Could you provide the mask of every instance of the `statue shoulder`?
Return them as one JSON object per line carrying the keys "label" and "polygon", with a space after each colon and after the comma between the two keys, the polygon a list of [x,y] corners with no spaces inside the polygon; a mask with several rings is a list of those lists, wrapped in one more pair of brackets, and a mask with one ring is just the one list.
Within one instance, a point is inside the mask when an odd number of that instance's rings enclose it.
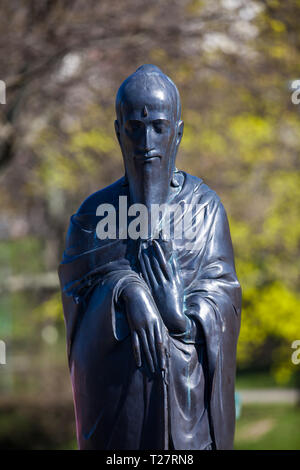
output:
{"label": "statue shoulder", "polygon": [[216,192],[212,189],[200,178],[196,176],[183,172],[185,177],[185,185],[189,192],[193,192],[194,195],[203,203],[209,203],[212,205],[218,205],[220,202],[220,198]]}
{"label": "statue shoulder", "polygon": [[119,196],[123,194],[127,194],[126,189],[124,186],[124,176],[118,180],[102,189],[92,194],[84,200],[77,211],[77,215],[90,214],[95,215],[97,208],[100,204],[109,203],[114,205],[118,204],[118,200]]}

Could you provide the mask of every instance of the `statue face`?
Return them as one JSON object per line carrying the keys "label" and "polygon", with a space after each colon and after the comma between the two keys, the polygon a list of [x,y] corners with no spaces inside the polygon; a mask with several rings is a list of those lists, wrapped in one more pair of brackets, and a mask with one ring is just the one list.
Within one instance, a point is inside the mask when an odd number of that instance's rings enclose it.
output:
{"label": "statue face", "polygon": [[122,103],[122,123],[116,122],[116,131],[122,151],[127,175],[131,185],[143,186],[144,190],[149,186],[148,178],[151,178],[151,188],[147,191],[153,194],[161,191],[163,186],[168,187],[173,169],[172,164],[181,138],[183,123],[176,120],[176,106],[166,88],[160,86],[146,87],[134,85],[124,92]]}
{"label": "statue face", "polygon": [[123,104],[123,122],[120,129],[120,140],[126,163],[131,164],[133,159],[138,165],[149,164],[163,165],[169,160],[171,148],[174,140],[175,128],[174,113],[171,101],[165,91],[159,89],[140,93]]}

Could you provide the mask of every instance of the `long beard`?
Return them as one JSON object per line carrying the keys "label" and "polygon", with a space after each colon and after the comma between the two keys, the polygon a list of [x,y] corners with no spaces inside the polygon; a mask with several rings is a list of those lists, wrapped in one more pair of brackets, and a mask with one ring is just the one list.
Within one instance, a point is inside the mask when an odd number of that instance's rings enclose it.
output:
{"label": "long beard", "polygon": [[161,169],[161,167],[152,163],[147,163],[142,165],[141,171],[140,171],[137,179],[131,178],[128,174],[129,186],[130,184],[132,198],[134,203],[140,203],[145,205],[150,212],[152,204],[162,204],[166,202],[168,197],[170,183],[170,179],[168,169]]}
{"label": "long beard", "polygon": [[169,183],[169,177],[167,168],[162,169],[160,165],[153,165],[153,163],[147,163],[142,165],[140,169],[139,168],[138,178],[133,176],[127,175],[130,189],[130,204],[137,203],[142,204],[147,208],[147,213],[145,221],[143,225],[147,233],[146,238],[152,236],[157,229],[157,222],[154,222],[152,218],[152,210],[154,210],[154,205],[160,205],[167,202],[170,184]]}

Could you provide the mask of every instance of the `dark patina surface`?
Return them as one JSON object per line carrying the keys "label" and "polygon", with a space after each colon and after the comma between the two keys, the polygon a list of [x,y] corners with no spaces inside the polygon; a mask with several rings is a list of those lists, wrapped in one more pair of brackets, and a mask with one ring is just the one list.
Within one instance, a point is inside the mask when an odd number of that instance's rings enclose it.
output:
{"label": "dark patina surface", "polygon": [[[231,239],[225,210],[217,194],[200,179],[175,168],[175,158],[183,133],[179,92],[174,83],[155,66],[147,65],[141,67],[122,84],[117,95],[115,128],[124,159],[125,175],[113,184],[91,195],[71,218],[63,259],[59,269],[67,334],[68,352],[76,415],[78,444],[81,449],[230,449],[233,445],[235,419],[234,390],[236,347],[240,324],[241,292],[235,271]],[[184,231],[181,237],[165,236],[167,220],[162,216],[157,226],[151,226],[147,236],[134,239],[124,236],[131,219],[119,218],[121,195],[130,204],[143,204],[150,211],[153,204],[184,207],[187,213],[196,208],[189,220],[197,220],[192,247],[190,236]],[[98,208],[101,204],[110,204],[115,208],[118,236],[114,239],[101,239],[97,236]]]}

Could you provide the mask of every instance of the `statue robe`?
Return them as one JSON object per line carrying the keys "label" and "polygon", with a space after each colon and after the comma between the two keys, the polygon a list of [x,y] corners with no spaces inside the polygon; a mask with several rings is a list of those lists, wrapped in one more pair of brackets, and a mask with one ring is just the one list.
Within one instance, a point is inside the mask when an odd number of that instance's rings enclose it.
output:
{"label": "statue robe", "polygon": [[[123,306],[120,300],[120,292],[130,282],[145,284],[137,268],[136,249],[137,242],[129,239],[99,240],[96,234],[96,225],[100,219],[95,215],[97,206],[103,203],[113,204],[118,214],[119,195],[130,195],[123,178],[89,197],[77,213],[71,217],[64,256],[59,269],[67,336],[67,347],[75,407],[77,436],[80,449],[166,449],[170,448],[191,450],[208,448],[229,449],[233,447],[235,420],[234,392],[236,348],[240,325],[241,291],[235,272],[232,246],[226,213],[218,196],[200,179],[183,172],[178,172],[180,184],[173,197],[172,204],[197,204],[198,222],[195,232],[196,249],[191,249],[190,241],[184,237],[173,242],[184,284],[185,314],[192,319],[198,331],[193,337],[168,335],[169,345],[168,367],[166,372],[152,377],[145,367],[137,369],[133,355],[130,332]],[[209,421],[209,432],[204,424]]]}

